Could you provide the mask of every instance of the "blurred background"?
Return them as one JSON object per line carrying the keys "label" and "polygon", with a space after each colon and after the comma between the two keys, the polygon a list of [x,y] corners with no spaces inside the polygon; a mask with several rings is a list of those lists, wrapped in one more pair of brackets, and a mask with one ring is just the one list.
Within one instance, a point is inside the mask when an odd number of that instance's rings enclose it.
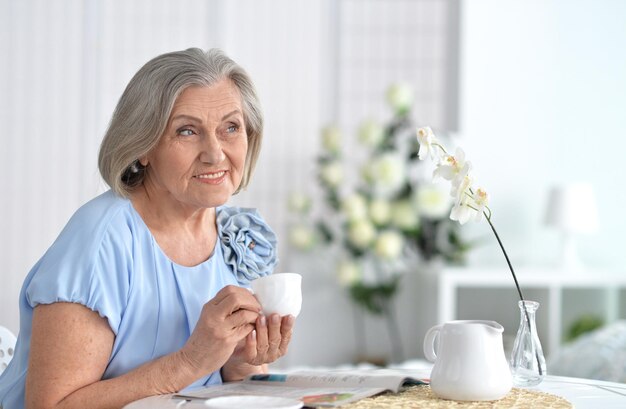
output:
{"label": "blurred background", "polygon": [[[487,271],[510,278],[504,259],[486,222],[464,225],[457,231],[470,246],[462,260],[426,259],[418,250],[406,256],[391,304],[403,350],[394,356],[386,319],[361,307],[337,276],[338,244],[290,242],[295,224],[337,216],[327,206],[318,161],[325,153],[322,136],[331,124],[340,136],[341,163],[345,172],[337,190],[341,196],[358,177],[357,167],[366,158],[358,138],[364,120],[387,127],[400,117],[412,127],[428,125],[452,147],[461,145],[473,164],[476,180],[489,192],[494,221],[524,288],[526,274],[538,283],[528,294],[543,303],[538,313],[539,332],[549,354],[555,355],[571,330],[587,321],[608,323],[626,315],[621,287],[626,285],[626,228],[623,154],[626,148],[626,3],[618,0],[179,0],[106,1],[102,0],[0,0],[0,175],[0,299],[0,324],[19,332],[18,296],[23,279],[79,206],[106,189],[97,172],[97,149],[116,103],[130,77],[154,55],[190,47],[219,47],[248,70],[258,87],[267,123],[260,161],[249,189],[235,197],[232,204],[258,208],[280,237],[278,271],[298,271],[304,276],[304,304],[290,352],[277,365],[335,365],[363,360],[384,361],[421,358],[423,334],[442,317],[441,277],[450,272],[478,278],[472,287],[454,294],[453,317],[496,319],[505,326],[505,340],[514,338],[519,320],[512,280],[494,292],[491,280],[477,275]],[[570,211],[550,193],[564,196],[572,185],[584,187],[585,204],[577,207],[565,226],[551,215]],[[563,272],[561,255],[565,234],[578,229],[584,232],[573,237],[577,266]],[[309,199],[312,209],[296,216],[287,203],[296,192]],[[399,98],[408,104],[398,111],[388,90],[401,83]],[[572,196],[565,203],[578,203],[582,196]],[[584,283],[568,290],[568,281]]]}

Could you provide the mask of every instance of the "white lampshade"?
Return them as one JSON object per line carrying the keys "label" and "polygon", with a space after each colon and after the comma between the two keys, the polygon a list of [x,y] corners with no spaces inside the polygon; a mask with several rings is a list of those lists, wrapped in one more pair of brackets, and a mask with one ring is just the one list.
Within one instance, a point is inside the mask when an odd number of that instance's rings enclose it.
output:
{"label": "white lampshade", "polygon": [[563,271],[572,272],[581,271],[582,267],[575,241],[575,235],[585,233],[591,233],[598,229],[598,214],[593,187],[587,183],[575,183],[554,187],[550,191],[546,215],[546,224],[559,230],[562,234],[561,243],[561,250],[559,266]]}
{"label": "white lampshade", "polygon": [[573,183],[552,188],[549,195],[546,217],[546,224],[554,227],[566,233],[590,233],[598,230],[598,214],[594,192],[592,186],[588,183]]}

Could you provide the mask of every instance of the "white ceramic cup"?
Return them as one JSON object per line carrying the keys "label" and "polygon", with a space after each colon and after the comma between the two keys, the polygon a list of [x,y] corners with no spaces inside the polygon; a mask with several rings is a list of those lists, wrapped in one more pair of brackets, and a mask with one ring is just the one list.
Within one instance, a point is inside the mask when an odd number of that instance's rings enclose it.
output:
{"label": "white ceramic cup", "polygon": [[302,275],[295,273],[277,273],[253,280],[250,284],[253,292],[263,309],[263,314],[267,316],[275,313],[281,316],[291,315],[297,317],[301,310],[302,298],[301,287]]}

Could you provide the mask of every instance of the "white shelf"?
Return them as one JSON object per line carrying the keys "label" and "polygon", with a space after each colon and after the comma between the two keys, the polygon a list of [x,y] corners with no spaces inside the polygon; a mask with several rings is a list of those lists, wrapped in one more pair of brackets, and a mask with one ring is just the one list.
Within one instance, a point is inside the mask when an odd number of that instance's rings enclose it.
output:
{"label": "white shelf", "polygon": [[[564,289],[598,289],[605,292],[604,303],[605,319],[607,323],[614,321],[619,318],[619,290],[626,287],[626,274],[618,274],[617,272],[588,270],[574,273],[568,273],[554,269],[542,268],[522,268],[515,271],[522,291],[538,288],[548,290],[548,324],[547,345],[549,351],[556,351],[561,343],[562,323],[562,294]],[[458,290],[467,288],[494,289],[503,288],[515,290],[513,278],[506,265],[503,269],[490,267],[484,268],[473,267],[463,268],[445,268],[438,274],[438,322],[444,322],[457,319],[457,304]]]}

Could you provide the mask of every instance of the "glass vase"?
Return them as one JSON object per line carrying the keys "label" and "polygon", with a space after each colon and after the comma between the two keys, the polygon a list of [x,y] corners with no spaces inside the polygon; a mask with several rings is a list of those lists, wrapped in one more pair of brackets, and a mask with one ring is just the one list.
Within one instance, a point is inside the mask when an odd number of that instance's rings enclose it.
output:
{"label": "glass vase", "polygon": [[535,322],[536,312],[539,306],[539,302],[525,300],[518,302],[520,310],[520,325],[515,340],[510,360],[511,371],[514,385],[520,387],[534,386],[541,383],[546,373],[546,364],[541,344],[538,335]]}

